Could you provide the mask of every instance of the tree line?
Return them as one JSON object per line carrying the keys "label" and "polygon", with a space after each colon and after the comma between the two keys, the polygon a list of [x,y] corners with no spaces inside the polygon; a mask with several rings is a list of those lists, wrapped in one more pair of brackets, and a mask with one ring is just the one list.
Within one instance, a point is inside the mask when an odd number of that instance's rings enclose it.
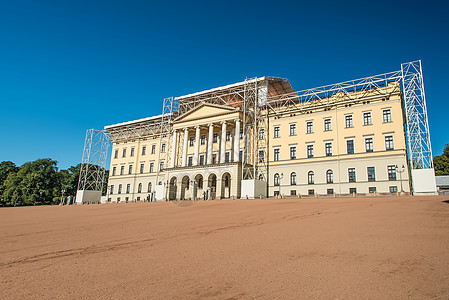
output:
{"label": "tree line", "polygon": [[[67,169],[58,170],[57,161],[48,158],[45,158],[25,163],[18,167],[12,161],[2,161],[0,164],[0,206],[46,205],[59,204],[61,200],[62,196],[66,197],[70,196],[74,198],[77,190],[81,165],[72,166]],[[107,184],[104,184],[103,191],[103,195],[106,195]],[[105,182],[107,182],[108,176],[108,170],[105,173]]]}
{"label": "tree line", "polygon": [[442,154],[438,156],[434,157],[434,163],[435,173],[437,176],[442,175],[449,175],[449,144],[446,144]]}

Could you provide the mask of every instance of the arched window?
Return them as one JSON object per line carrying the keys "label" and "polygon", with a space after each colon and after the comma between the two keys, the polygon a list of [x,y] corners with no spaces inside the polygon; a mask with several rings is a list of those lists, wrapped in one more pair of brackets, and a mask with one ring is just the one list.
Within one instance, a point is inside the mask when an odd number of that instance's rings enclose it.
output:
{"label": "arched window", "polygon": [[152,189],[152,185],[151,181],[148,185],[148,193],[151,193]]}
{"label": "arched window", "polygon": [[142,183],[139,183],[138,188],[138,193],[141,193],[142,191]]}
{"label": "arched window", "polygon": [[314,173],[313,171],[309,171],[308,174],[308,184],[314,184]]}
{"label": "arched window", "polygon": [[333,171],[329,169],[328,171],[327,169],[326,176],[327,183],[333,183]]}
{"label": "arched window", "polygon": [[291,185],[296,185],[296,173],[294,172],[292,172],[290,177]]}
{"label": "arched window", "polygon": [[275,186],[279,186],[280,184],[280,177],[278,173],[274,174],[274,184]]}

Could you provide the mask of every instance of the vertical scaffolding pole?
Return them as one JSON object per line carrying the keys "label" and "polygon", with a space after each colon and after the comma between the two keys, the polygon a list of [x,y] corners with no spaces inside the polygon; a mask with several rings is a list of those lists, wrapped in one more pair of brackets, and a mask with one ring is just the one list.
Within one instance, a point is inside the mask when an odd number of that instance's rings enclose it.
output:
{"label": "vertical scaffolding pole", "polygon": [[107,157],[110,140],[109,136],[104,130],[88,129],[86,133],[82,159],[76,199],[76,204],[89,203],[98,203],[100,202],[104,181]]}
{"label": "vertical scaffolding pole", "polygon": [[421,60],[401,64],[403,97],[406,121],[406,138],[409,160],[409,164],[411,169],[413,194],[436,194],[436,189],[435,176],[433,166],[433,159],[431,147],[430,133],[428,121],[425,92],[423,80]]}

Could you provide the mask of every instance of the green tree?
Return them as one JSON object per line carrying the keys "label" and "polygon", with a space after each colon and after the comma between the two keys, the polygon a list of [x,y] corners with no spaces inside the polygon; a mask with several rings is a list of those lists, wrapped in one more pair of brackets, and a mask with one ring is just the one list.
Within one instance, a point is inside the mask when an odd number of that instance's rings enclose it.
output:
{"label": "green tree", "polygon": [[446,144],[445,148],[442,155],[436,156],[433,161],[434,163],[435,173],[437,176],[444,175],[449,175],[449,144]]}
{"label": "green tree", "polygon": [[6,180],[9,174],[12,173],[17,172],[18,169],[14,163],[10,161],[2,161],[0,164],[0,206],[4,206],[6,203],[6,201],[4,201],[2,196],[5,188],[4,183]]}
{"label": "green tree", "polygon": [[4,183],[4,189],[3,196],[4,200],[7,205],[24,205],[47,204],[51,204],[58,203],[61,195],[61,177],[57,170],[57,161],[47,158],[45,159],[39,159],[35,161],[26,163],[20,167],[18,171],[9,173]]}

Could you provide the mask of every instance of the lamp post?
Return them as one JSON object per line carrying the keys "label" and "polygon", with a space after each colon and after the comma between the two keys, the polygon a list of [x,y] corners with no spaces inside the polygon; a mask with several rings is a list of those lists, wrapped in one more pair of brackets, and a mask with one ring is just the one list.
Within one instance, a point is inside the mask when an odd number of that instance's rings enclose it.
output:
{"label": "lamp post", "polygon": [[166,188],[165,201],[168,201],[168,197],[169,187],[169,182],[167,179],[166,184]]}
{"label": "lamp post", "polygon": [[281,194],[281,180],[282,180],[284,176],[282,172],[279,176],[279,195],[282,199]]}
{"label": "lamp post", "polygon": [[65,189],[62,189],[61,191],[62,195],[61,198],[60,205],[64,205],[64,197]]}
{"label": "lamp post", "polygon": [[403,164],[400,170],[396,164],[396,170],[399,174],[400,175],[401,191],[401,195],[404,191],[403,190],[402,173],[405,171],[405,167]]}

